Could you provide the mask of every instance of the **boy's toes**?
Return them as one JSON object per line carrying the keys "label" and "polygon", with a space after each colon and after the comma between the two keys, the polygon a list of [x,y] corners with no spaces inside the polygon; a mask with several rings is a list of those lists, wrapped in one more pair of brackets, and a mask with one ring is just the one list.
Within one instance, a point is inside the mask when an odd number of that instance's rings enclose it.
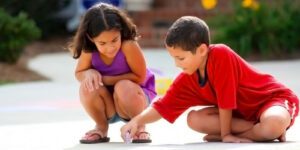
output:
{"label": "boy's toes", "polygon": [[211,142],[218,142],[222,141],[222,139],[220,135],[216,135],[208,134],[204,136],[203,139],[204,141]]}
{"label": "boy's toes", "polygon": [[279,137],[278,138],[279,142],[285,142],[286,140],[286,134],[285,136],[286,132],[285,132]]}

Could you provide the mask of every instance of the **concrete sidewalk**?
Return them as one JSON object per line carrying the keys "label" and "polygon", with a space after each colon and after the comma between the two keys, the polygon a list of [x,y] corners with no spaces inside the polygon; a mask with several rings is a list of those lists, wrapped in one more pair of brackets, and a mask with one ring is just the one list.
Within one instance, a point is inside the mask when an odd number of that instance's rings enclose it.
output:
{"label": "concrete sidewalk", "polygon": [[[79,140],[86,131],[92,129],[94,124],[84,111],[79,102],[78,93],[78,84],[74,77],[74,69],[76,61],[72,59],[70,55],[66,53],[57,53],[53,54],[44,54],[32,59],[29,64],[29,67],[51,79],[51,81],[35,82],[17,84],[13,84],[0,86],[0,149],[6,149],[35,150],[48,149],[59,150],[57,149],[80,150],[85,149],[89,150],[98,149],[107,149],[111,150],[126,149],[142,150],[153,149],[173,150],[176,149],[182,150],[189,149],[203,149],[210,150],[214,149],[235,150],[259,150],[278,149],[300,150],[300,124],[298,119],[295,124],[287,133],[287,142],[283,143],[274,142],[270,143],[235,144],[221,143],[208,143],[201,141],[204,135],[196,133],[188,128],[185,121],[187,113],[183,114],[174,124],[170,124],[163,120],[147,126],[149,132],[154,143],[148,144],[124,144],[120,137],[120,128],[123,124],[122,122],[116,123],[111,125],[108,134],[111,139],[111,143],[86,145],[79,144]],[[254,62],[254,66],[263,71],[274,75],[280,81],[284,83],[300,96],[300,60],[293,60],[290,61]],[[164,50],[145,50],[144,53],[148,66],[156,73],[157,78],[173,78],[181,71],[173,65],[173,61]]]}

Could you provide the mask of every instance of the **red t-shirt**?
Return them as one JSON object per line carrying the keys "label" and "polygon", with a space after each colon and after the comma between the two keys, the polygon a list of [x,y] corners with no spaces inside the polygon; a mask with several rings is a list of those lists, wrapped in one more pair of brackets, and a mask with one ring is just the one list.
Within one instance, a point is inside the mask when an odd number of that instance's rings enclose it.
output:
{"label": "red t-shirt", "polygon": [[232,109],[234,113],[247,120],[255,120],[257,113],[263,104],[275,98],[283,98],[296,105],[296,116],[298,112],[299,101],[293,92],[282,84],[277,81],[271,76],[258,71],[227,46],[223,44],[210,45],[210,49],[206,66],[206,83],[201,87],[199,83],[199,78],[197,73],[190,75],[182,73],[176,78],[168,90],[165,96],[155,101],[152,105],[161,115],[163,118],[172,123],[187,109],[193,106],[208,106],[210,105],[225,109]]}

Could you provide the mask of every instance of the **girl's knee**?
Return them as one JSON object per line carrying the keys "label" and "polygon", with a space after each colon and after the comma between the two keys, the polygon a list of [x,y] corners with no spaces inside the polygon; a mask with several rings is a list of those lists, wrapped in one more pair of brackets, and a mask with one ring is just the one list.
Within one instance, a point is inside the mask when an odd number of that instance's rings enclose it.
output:
{"label": "girl's knee", "polygon": [[146,108],[147,104],[147,98],[144,93],[141,87],[131,81],[127,80],[121,80],[123,81],[119,81],[115,86],[113,97],[114,97],[115,103],[116,108],[122,109],[128,113],[133,112],[139,112]]}
{"label": "girl's knee", "polygon": [[121,80],[119,81],[115,84],[114,89],[116,91],[127,89],[128,89],[134,84],[136,84],[129,80]]}
{"label": "girl's knee", "polygon": [[114,90],[114,94],[118,99],[126,101],[126,99],[131,100],[140,99],[136,96],[143,95],[143,92],[139,85],[129,80],[121,80],[115,84]]}
{"label": "girl's knee", "polygon": [[103,93],[108,92],[108,91],[105,86],[99,86],[99,88],[94,90],[95,91],[90,91],[85,87],[82,85],[80,85],[79,92],[80,90],[80,94],[87,96],[98,94],[102,94]]}
{"label": "girl's knee", "polygon": [[146,105],[146,103],[147,105],[145,96],[142,96],[138,94],[134,93],[119,93],[115,92],[113,96],[115,101],[114,101],[117,106],[124,108],[128,108],[133,109],[131,108],[139,109],[140,107],[145,108]]}
{"label": "girl's knee", "polygon": [[92,100],[98,97],[100,96],[98,95],[102,95],[100,94],[105,92],[104,89],[105,91],[104,87],[100,87],[99,89],[92,91],[88,91],[84,86],[80,85],[79,91],[81,99],[82,100],[87,101]]}
{"label": "girl's knee", "polygon": [[80,97],[82,97],[87,98],[92,96],[90,95],[92,95],[90,91],[87,90],[89,89],[87,89],[82,85],[81,84],[79,89]]}

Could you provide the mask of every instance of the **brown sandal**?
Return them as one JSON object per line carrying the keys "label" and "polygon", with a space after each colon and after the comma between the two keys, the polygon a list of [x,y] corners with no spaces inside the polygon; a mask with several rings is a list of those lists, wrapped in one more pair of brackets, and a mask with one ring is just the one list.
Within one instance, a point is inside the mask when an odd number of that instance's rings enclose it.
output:
{"label": "brown sandal", "polygon": [[148,139],[134,139],[133,138],[132,143],[150,143],[153,141],[150,139],[150,134],[148,132],[145,131],[141,132],[140,132],[135,135],[139,138],[140,136],[140,134],[148,134],[149,139],[148,137]]}
{"label": "brown sandal", "polygon": [[[80,140],[80,143],[85,144],[89,144],[100,143],[109,142],[110,140],[110,138],[108,137],[104,137],[102,132],[101,131],[97,129],[93,129],[93,130],[87,132],[84,137]],[[95,136],[95,135],[99,137],[93,140],[88,140],[88,137]]]}

